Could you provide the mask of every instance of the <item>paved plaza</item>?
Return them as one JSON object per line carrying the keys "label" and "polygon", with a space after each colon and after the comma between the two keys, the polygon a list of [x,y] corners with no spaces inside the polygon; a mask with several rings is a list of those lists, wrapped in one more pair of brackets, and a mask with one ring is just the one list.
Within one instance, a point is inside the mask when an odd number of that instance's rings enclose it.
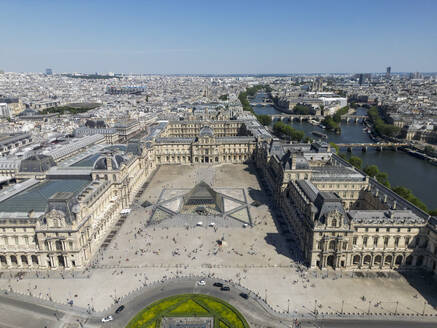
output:
{"label": "paved plaza", "polygon": [[[266,299],[271,306],[279,311],[307,313],[317,308],[319,312],[337,312],[341,311],[353,313],[390,313],[433,314],[436,294],[431,288],[422,294],[398,273],[379,275],[373,273],[371,277],[348,273],[320,271],[309,271],[299,263],[300,254],[293,242],[294,236],[273,217],[274,209],[267,196],[261,189],[256,176],[248,165],[193,166],[161,166],[142,195],[134,205],[128,218],[105,250],[98,253],[87,272],[76,273],[68,272],[64,274],[48,272],[42,273],[36,278],[35,273],[12,277],[8,272],[0,277],[0,288],[26,293],[63,303],[73,300],[73,304],[98,311],[106,308],[131,291],[157,280],[192,274],[217,277],[239,283]],[[222,224],[211,227],[205,224],[201,227],[195,227],[196,216],[187,225],[172,224],[171,218],[167,220],[167,224],[147,225],[154,208],[159,201],[163,190],[191,189],[202,180],[216,190],[234,189],[244,191],[253,225],[247,227]],[[139,205],[147,201],[152,205],[145,208]]]}

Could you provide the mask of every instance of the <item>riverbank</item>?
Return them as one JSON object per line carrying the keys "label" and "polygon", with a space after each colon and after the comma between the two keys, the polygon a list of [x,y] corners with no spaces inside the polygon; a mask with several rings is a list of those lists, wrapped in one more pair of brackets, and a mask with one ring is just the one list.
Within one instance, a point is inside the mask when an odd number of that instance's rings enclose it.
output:
{"label": "riverbank", "polygon": [[[373,164],[378,166],[380,170],[388,173],[389,177],[389,181],[392,186],[404,186],[411,190],[416,196],[426,204],[428,208],[437,208],[437,196],[435,192],[435,186],[437,186],[437,167],[431,163],[405,151],[395,151],[386,149],[379,151],[369,148],[366,153],[357,148],[352,150],[349,156],[357,156],[361,158],[364,166]],[[372,143],[382,141],[377,139],[372,140],[373,135],[368,133],[366,125],[351,122],[347,123],[342,122],[342,134],[338,135],[332,132],[323,129],[317,126],[312,125],[307,122],[287,122],[287,124],[296,129],[304,131],[305,135],[310,137],[316,139],[312,133],[314,131],[326,134],[328,138],[323,140],[339,144],[350,143]],[[257,114],[271,115],[280,114],[277,109],[272,106],[253,106],[254,112]],[[362,108],[356,108],[356,115],[366,115],[368,109]],[[255,101],[258,102],[264,95],[260,94],[255,96]]]}

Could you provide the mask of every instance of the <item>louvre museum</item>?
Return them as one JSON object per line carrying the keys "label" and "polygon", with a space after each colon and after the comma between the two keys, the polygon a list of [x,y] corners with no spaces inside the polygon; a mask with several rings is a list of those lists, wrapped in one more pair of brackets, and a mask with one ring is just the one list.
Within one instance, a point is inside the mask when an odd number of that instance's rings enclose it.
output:
{"label": "louvre museum", "polygon": [[[423,269],[437,273],[437,222],[424,212],[337,156],[326,142],[290,143],[278,140],[250,114],[199,111],[177,120],[159,121],[149,127],[145,135],[124,144],[112,144],[102,135],[83,136],[80,145],[48,154],[28,157],[13,167],[0,167],[0,173],[14,178],[17,182],[2,189],[0,193],[0,268],[6,270],[86,268],[114,225],[120,220],[160,166],[183,165],[196,166],[245,164],[255,168],[255,173],[262,184],[264,193],[270,196],[280,212],[280,216],[294,233],[308,267],[316,269],[334,269],[357,270]],[[253,229],[252,205],[247,202],[244,190],[237,188],[216,188],[204,182],[177,189],[164,188],[153,208],[153,214],[146,220],[150,225],[173,221],[180,225],[212,224],[229,224],[239,230],[242,226]]]}

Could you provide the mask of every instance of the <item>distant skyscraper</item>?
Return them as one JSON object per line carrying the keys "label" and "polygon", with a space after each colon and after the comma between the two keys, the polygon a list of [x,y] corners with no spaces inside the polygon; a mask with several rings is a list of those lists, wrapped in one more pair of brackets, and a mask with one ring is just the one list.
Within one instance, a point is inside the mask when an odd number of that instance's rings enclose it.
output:
{"label": "distant skyscraper", "polygon": [[364,74],[359,74],[359,85],[362,85],[364,80]]}
{"label": "distant skyscraper", "polygon": [[386,77],[390,77],[391,73],[391,68],[389,65],[386,69]]}
{"label": "distant skyscraper", "polygon": [[47,76],[48,75],[52,75],[53,73],[52,69],[50,68],[48,68],[45,70]]}

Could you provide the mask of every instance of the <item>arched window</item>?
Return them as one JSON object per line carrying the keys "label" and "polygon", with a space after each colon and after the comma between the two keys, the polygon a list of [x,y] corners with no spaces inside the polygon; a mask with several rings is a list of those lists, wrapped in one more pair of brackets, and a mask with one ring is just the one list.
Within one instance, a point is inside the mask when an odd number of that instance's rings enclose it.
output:
{"label": "arched window", "polygon": [[323,250],[323,242],[321,239],[318,244],[318,248],[321,250]]}
{"label": "arched window", "polygon": [[337,225],[337,219],[332,219],[332,224],[331,222],[332,226],[336,227]]}
{"label": "arched window", "polygon": [[380,265],[382,260],[382,259],[381,255],[377,255],[374,260],[374,264],[376,265]]}
{"label": "arched window", "polygon": [[384,265],[389,266],[391,266],[391,264],[393,257],[391,255],[387,255],[389,256],[386,256],[384,261]]}
{"label": "arched window", "polygon": [[17,259],[15,255],[11,255],[10,257],[11,263],[12,265],[16,265],[18,264]]}
{"label": "arched window", "polygon": [[353,265],[358,265],[360,262],[360,255],[355,255],[353,258]]}
{"label": "arched window", "polygon": [[364,263],[365,265],[369,265],[371,260],[371,256],[370,255],[366,255],[364,258]]}
{"label": "arched window", "polygon": [[333,240],[332,239],[329,243],[329,247],[328,245],[329,250],[334,250],[335,248],[335,241]]}
{"label": "arched window", "polygon": [[27,266],[28,264],[27,256],[23,255],[21,257],[21,261],[23,265]]}
{"label": "arched window", "polygon": [[39,264],[37,256],[33,255],[31,257],[32,264],[34,264],[38,265]]}

